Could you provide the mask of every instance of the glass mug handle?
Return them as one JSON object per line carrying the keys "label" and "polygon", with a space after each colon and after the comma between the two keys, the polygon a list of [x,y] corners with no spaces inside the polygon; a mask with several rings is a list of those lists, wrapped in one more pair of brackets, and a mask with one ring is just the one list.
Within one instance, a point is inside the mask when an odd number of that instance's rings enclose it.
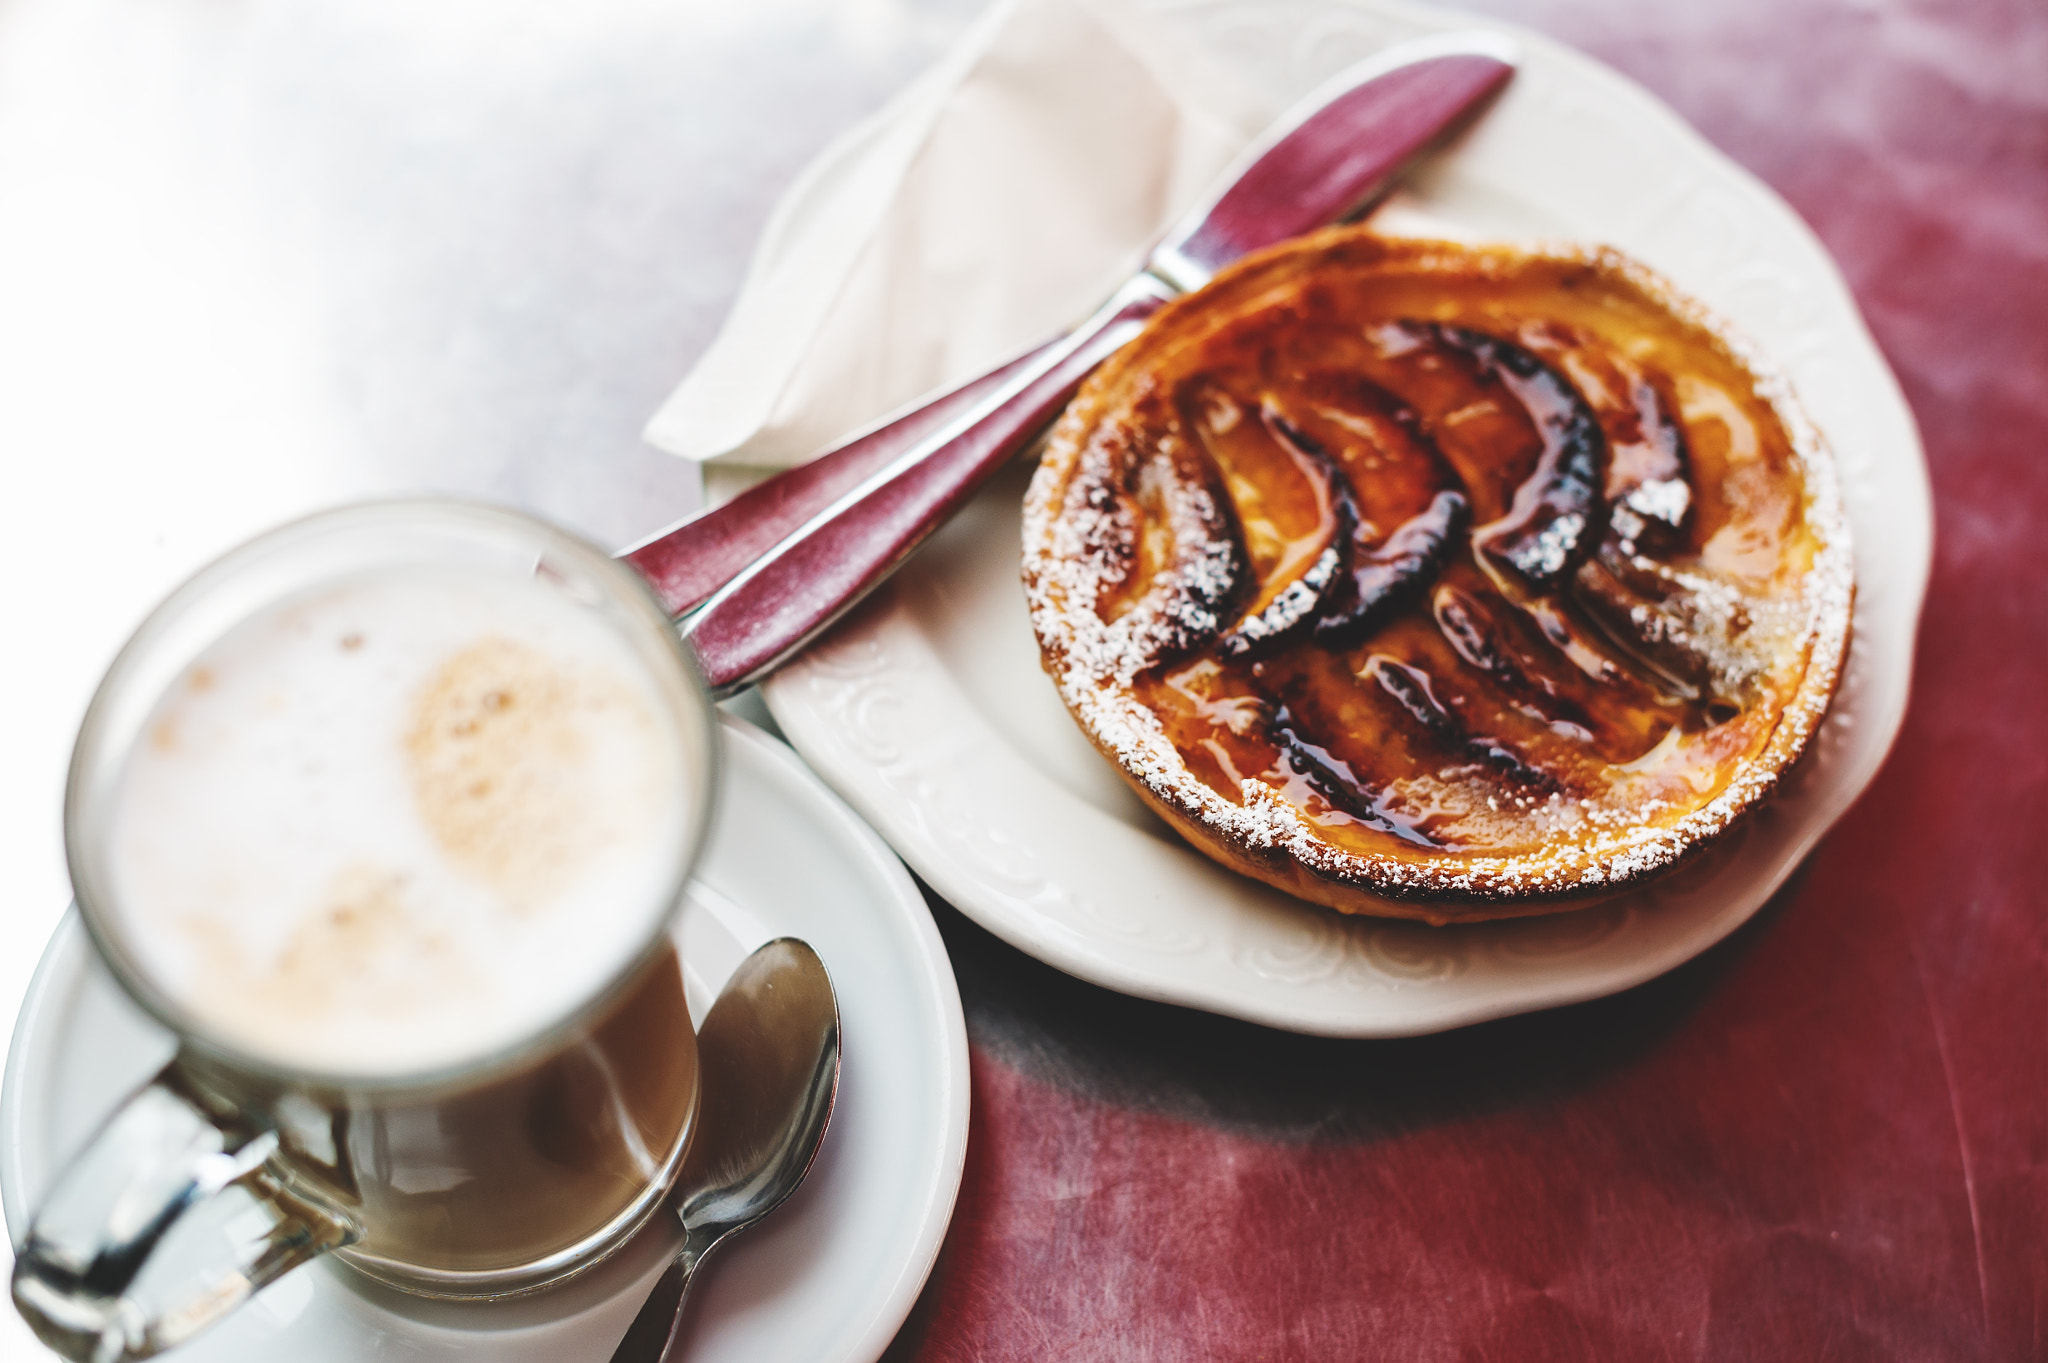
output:
{"label": "glass mug handle", "polygon": [[362,1229],[344,1210],[289,1184],[268,1164],[280,1141],[275,1126],[204,1095],[175,1060],[126,1101],[64,1170],[35,1215],[13,1268],[13,1301],[42,1341],[68,1359],[107,1363],[146,1358],[180,1343],[231,1311],[264,1285],[317,1255],[360,1239]]}

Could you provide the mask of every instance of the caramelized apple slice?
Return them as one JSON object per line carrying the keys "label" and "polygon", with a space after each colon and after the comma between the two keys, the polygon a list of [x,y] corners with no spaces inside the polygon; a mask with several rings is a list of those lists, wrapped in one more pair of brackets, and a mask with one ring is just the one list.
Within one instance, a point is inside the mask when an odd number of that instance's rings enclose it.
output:
{"label": "caramelized apple slice", "polygon": [[1544,639],[1588,678],[1607,686],[1620,686],[1629,675],[1619,661],[1597,643],[1589,630],[1583,629],[1556,597],[1539,597],[1512,601],[1536,626]]}
{"label": "caramelized apple slice", "polygon": [[1381,813],[1370,790],[1346,762],[1328,751],[1303,732],[1303,726],[1287,705],[1281,704],[1275,711],[1270,729],[1289,766],[1318,794],[1332,806],[1353,817],[1399,834],[1407,831],[1389,822]]}
{"label": "caramelized apple slice", "polygon": [[1576,575],[1574,596],[1589,617],[1624,649],[1641,670],[1666,679],[1670,685],[1704,701],[1707,721],[1712,724],[1755,703],[1757,667],[1743,637],[1756,626],[1753,612],[1770,610],[1734,584],[1697,569],[1679,569],[1630,553],[1610,537]]}
{"label": "caramelized apple slice", "polygon": [[1610,466],[1606,487],[1611,529],[1631,551],[1637,544],[1663,548],[1678,544],[1689,524],[1693,502],[1689,472],[1690,461],[1682,430],[1658,388],[1637,370],[1632,374],[1631,395],[1637,413],[1639,438],[1625,442],[1610,441]]}
{"label": "caramelized apple slice", "polygon": [[1488,333],[1444,323],[1402,321],[1397,329],[1410,336],[1463,356],[1476,367],[1482,380],[1498,383],[1526,413],[1543,445],[1535,471],[1521,484],[1506,515],[1474,530],[1472,541],[1482,560],[1511,575],[1527,592],[1542,593],[1562,583],[1597,540],[1605,516],[1601,495],[1608,443],[1596,418],[1580,394],[1556,371],[1523,346]]}
{"label": "caramelized apple slice", "polygon": [[[1343,589],[1347,556],[1359,519],[1353,486],[1324,450],[1294,429],[1268,404],[1261,408],[1261,423],[1269,437],[1293,456],[1299,468],[1316,489],[1318,507],[1327,509],[1310,544],[1316,555],[1298,577],[1262,583],[1260,597],[1237,625],[1218,644],[1224,657],[1238,657],[1266,651],[1303,633],[1327,611],[1332,593]],[[1288,566],[1299,564],[1307,555],[1296,554]]]}
{"label": "caramelized apple slice", "polygon": [[1432,602],[1434,619],[1441,636],[1465,665],[1484,675],[1518,711],[1544,724],[1553,737],[1573,745],[1590,745],[1604,761],[1629,761],[1640,755],[1647,735],[1657,735],[1673,727],[1697,727],[1685,701],[1611,666],[1595,677],[1541,632],[1540,623],[1525,612],[1512,615],[1491,593],[1475,594],[1449,582],[1437,587]]}
{"label": "caramelized apple slice", "polygon": [[1634,591],[1613,563],[1621,548],[1612,538],[1602,545],[1602,552],[1579,567],[1574,581],[1575,595],[1592,621],[1641,665],[1694,697],[1712,689],[1713,668],[1678,612],[1667,609],[1661,601]]}
{"label": "caramelized apple slice", "polygon": [[1384,654],[1373,654],[1361,675],[1375,683],[1440,745],[1456,755],[1481,762],[1518,785],[1545,790],[1555,788],[1556,782],[1545,773],[1527,765],[1520,757],[1491,738],[1472,734],[1437,698],[1428,672]]}
{"label": "caramelized apple slice", "polygon": [[1287,405],[1270,395],[1266,403],[1275,431],[1283,439],[1320,453],[1348,477],[1357,511],[1346,574],[1328,593],[1315,626],[1315,640],[1328,647],[1350,647],[1366,638],[1435,580],[1466,527],[1470,507],[1453,471],[1423,431],[1412,410],[1377,385],[1357,376],[1321,371],[1303,375],[1291,385],[1300,396]]}
{"label": "caramelized apple slice", "polygon": [[1562,371],[1595,414],[1608,440],[1608,462],[1603,494],[1609,508],[1610,532],[1631,553],[1636,546],[1667,550],[1681,541],[1692,514],[1691,460],[1682,428],[1672,413],[1673,403],[1661,385],[1630,359],[1594,341],[1577,328],[1549,321],[1525,324],[1518,337],[1532,351]]}
{"label": "caramelized apple slice", "polygon": [[1450,584],[1439,585],[1432,600],[1433,615],[1441,634],[1467,665],[1492,678],[1523,697],[1540,699],[1542,716],[1550,721],[1565,723],[1585,732],[1592,726],[1584,707],[1567,694],[1567,687],[1518,642],[1483,600]]}
{"label": "caramelized apple slice", "polygon": [[1262,405],[1255,410],[1238,400],[1221,382],[1206,380],[1187,386],[1177,397],[1182,418],[1199,436],[1229,490],[1256,581],[1248,607],[1217,643],[1222,657],[1234,658],[1267,652],[1306,630],[1318,615],[1331,588],[1339,582],[1348,545],[1358,518],[1351,487],[1322,448],[1287,431],[1283,420]]}
{"label": "caramelized apple slice", "polygon": [[1160,669],[1138,681],[1135,690],[1161,722],[1169,738],[1189,756],[1191,768],[1212,789],[1232,803],[1241,803],[1243,782],[1271,768],[1277,756],[1270,729],[1274,708],[1240,669],[1207,656],[1198,656]]}
{"label": "caramelized apple slice", "polygon": [[1321,744],[1314,731],[1284,702],[1275,711],[1270,730],[1289,768],[1333,808],[1361,822],[1394,834],[1403,841],[1426,847],[1438,845],[1411,820],[1396,816],[1386,808],[1372,786],[1348,761]]}
{"label": "caramelized apple slice", "polygon": [[1365,639],[1437,576],[1458,540],[1467,519],[1467,501],[1461,492],[1447,489],[1438,493],[1425,511],[1400,525],[1378,547],[1359,549],[1343,590],[1334,596],[1315,628],[1316,641],[1328,647],[1347,648]]}
{"label": "caramelized apple slice", "polygon": [[1094,671],[1123,680],[1202,646],[1220,633],[1247,576],[1244,553],[1221,476],[1207,457],[1162,410],[1135,436],[1125,429],[1103,431],[1082,455],[1066,499],[1078,511],[1065,517],[1074,561],[1087,565],[1100,634],[1086,643],[1088,654],[1105,660]]}

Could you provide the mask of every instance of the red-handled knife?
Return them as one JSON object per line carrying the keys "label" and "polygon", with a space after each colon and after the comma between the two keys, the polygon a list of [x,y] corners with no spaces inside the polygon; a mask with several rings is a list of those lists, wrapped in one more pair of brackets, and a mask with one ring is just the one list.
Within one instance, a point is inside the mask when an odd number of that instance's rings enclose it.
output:
{"label": "red-handled knife", "polygon": [[[1076,331],[831,450],[817,461],[770,480],[725,508],[695,519],[625,554],[679,610],[722,564],[692,562],[692,544],[720,558],[744,546],[748,562],[683,625],[715,694],[731,694],[776,668],[882,581],[1065,404],[1087,373],[1135,336],[1152,312],[1246,253],[1356,213],[1383,194],[1400,173],[1487,101],[1513,75],[1513,46],[1498,35],[1476,31],[1428,38],[1391,48],[1339,75],[1296,107],[1225,175],[1213,197],[1186,216],[1148,258],[1145,268]],[[796,523],[762,552],[757,540]]]}

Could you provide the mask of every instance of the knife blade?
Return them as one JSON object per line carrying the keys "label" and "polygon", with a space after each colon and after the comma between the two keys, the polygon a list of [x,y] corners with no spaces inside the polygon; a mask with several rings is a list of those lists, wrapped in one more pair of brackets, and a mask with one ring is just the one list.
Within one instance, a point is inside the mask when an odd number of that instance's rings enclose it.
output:
{"label": "knife blade", "polygon": [[[1354,214],[1383,194],[1399,174],[1489,100],[1514,72],[1512,45],[1484,31],[1441,35],[1388,49],[1337,76],[1295,107],[1223,176],[1216,191],[1169,232],[1137,275],[1075,331],[938,400],[938,411],[920,407],[827,453],[827,467],[755,499],[756,508],[801,507],[805,495],[835,489],[836,497],[740,570],[682,624],[715,695],[729,695],[774,670],[885,579],[993,473],[1027,444],[1098,364],[1130,340],[1165,302],[1206,282],[1215,271],[1248,252]],[[626,553],[643,570],[675,549],[701,519]],[[737,516],[717,529],[746,531],[748,524]],[[916,434],[905,447],[898,432],[905,422]]]}
{"label": "knife blade", "polygon": [[[889,415],[807,461],[767,479],[720,506],[685,517],[619,552],[647,579],[673,616],[692,610],[785,538],[910,447],[992,395],[1023,366],[1058,343],[1056,337],[990,371]],[[1459,107],[1447,116],[1442,97],[1415,99],[1408,81],[1395,77],[1405,64],[1458,55],[1492,56],[1505,64],[1512,57],[1505,47],[1458,34],[1449,40],[1389,50],[1364,69],[1352,68],[1329,87],[1354,96],[1320,124],[1355,136],[1334,139],[1321,165],[1303,157],[1313,181],[1295,184],[1274,176],[1230,196],[1221,195],[1196,214],[1208,229],[1162,245],[1160,261],[1178,252],[1189,264],[1155,264],[1177,278],[1191,278],[1189,265],[1212,271],[1269,233],[1246,231],[1245,216],[1273,203],[1297,202],[1327,186],[1324,201],[1303,203],[1290,219],[1313,227],[1329,220],[1386,170],[1375,158],[1386,146],[1430,141],[1469,110]],[[1292,126],[1284,123],[1254,149],[1263,152]],[[1449,73],[1432,67],[1427,78],[1443,82]],[[1488,68],[1476,67],[1468,73],[1476,80],[1487,79]],[[1313,96],[1297,110],[1317,107]]]}

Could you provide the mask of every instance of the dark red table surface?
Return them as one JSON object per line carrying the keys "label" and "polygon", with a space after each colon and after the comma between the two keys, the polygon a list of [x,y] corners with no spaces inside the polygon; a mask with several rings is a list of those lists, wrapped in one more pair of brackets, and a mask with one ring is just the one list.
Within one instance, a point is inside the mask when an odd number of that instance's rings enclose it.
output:
{"label": "dark red table surface", "polygon": [[1303,1038],[1105,993],[1024,957],[936,903],[968,1012],[974,1107],[965,1180],[941,1259],[891,1359],[2019,1359],[2048,1357],[2048,414],[2048,4],[2040,0],[1764,0],[1655,4],[1634,0],[1492,0],[1477,7],[1561,37],[1636,78],[1793,203],[1836,254],[1921,423],[1937,498],[1937,550],[1906,726],[1877,781],[1770,906],[1726,944],[1665,978],[1604,1001],[1412,1041],[1360,1043]]}

